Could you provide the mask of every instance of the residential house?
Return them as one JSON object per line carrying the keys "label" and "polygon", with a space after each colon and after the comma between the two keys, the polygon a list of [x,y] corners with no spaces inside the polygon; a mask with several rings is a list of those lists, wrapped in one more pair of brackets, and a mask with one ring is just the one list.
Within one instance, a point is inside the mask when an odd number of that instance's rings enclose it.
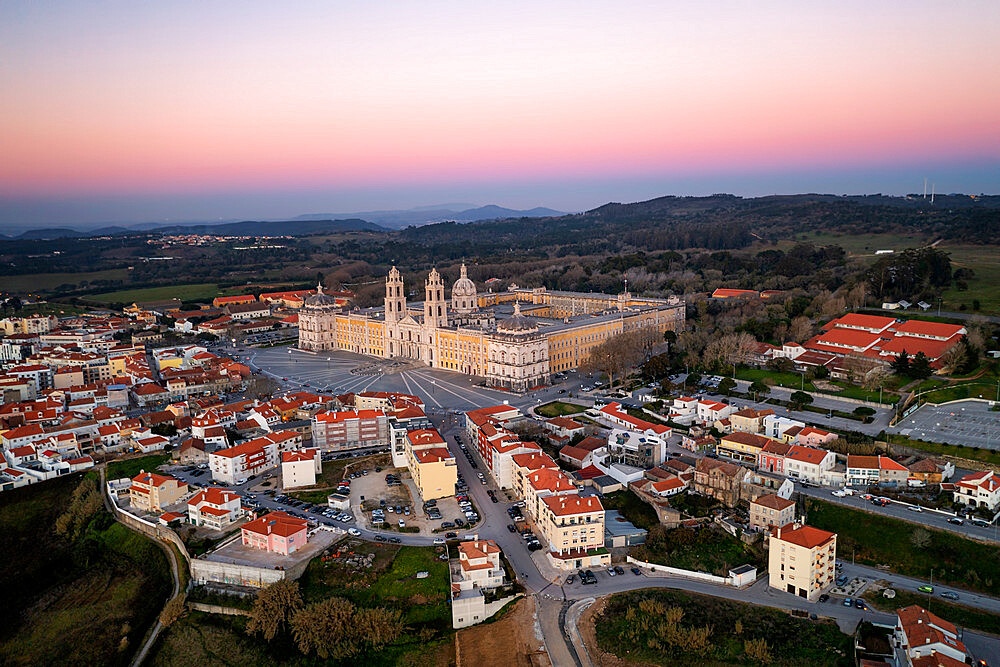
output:
{"label": "residential house", "polygon": [[320,412],[312,417],[312,431],[313,445],[324,450],[340,450],[389,445],[390,440],[388,419],[384,411],[378,410],[337,411]]}
{"label": "residential house", "polygon": [[643,469],[647,469],[661,464],[666,458],[666,440],[650,436],[643,433],[629,430],[613,429],[607,438],[607,463],[617,463]]}
{"label": "residential house", "polygon": [[583,435],[585,430],[585,426],[567,417],[557,417],[543,421],[543,428],[559,438],[571,439],[578,435]]}
{"label": "residential house", "polygon": [[954,502],[971,507],[982,507],[994,512],[1000,504],[1000,475],[991,471],[984,471],[965,475],[956,482],[953,494]]}
{"label": "residential house", "polygon": [[250,478],[278,465],[278,444],[262,437],[228,448],[209,453],[209,465],[214,481],[220,482],[231,485],[241,484]]}
{"label": "residential house", "polygon": [[768,567],[770,587],[801,597],[813,602],[834,585],[837,535],[833,533],[805,525],[794,524],[772,528],[768,545]]}
{"label": "residential house", "polygon": [[208,487],[196,493],[187,503],[189,522],[195,526],[203,526],[217,530],[223,530],[240,519],[242,515],[242,507],[241,496],[228,490],[217,487]]}
{"label": "residential house", "polygon": [[241,528],[241,539],[242,545],[272,553],[287,556],[304,547],[307,542],[307,521],[280,511],[273,511],[245,524]]}
{"label": "residential house", "polygon": [[811,447],[824,447],[838,438],[837,434],[813,427],[807,426],[798,432],[796,439],[798,444]]}
{"label": "residential house", "polygon": [[758,469],[778,474],[784,474],[784,461],[790,447],[789,443],[773,440],[764,445],[758,453],[757,462]]}
{"label": "residential house", "polygon": [[924,484],[939,484],[948,480],[954,473],[954,463],[943,459],[934,459],[928,458],[913,461],[907,465],[909,472],[910,479],[916,480]]}
{"label": "residential house", "polygon": [[783,526],[794,523],[795,519],[795,504],[792,500],[780,497],[774,494],[767,494],[750,502],[750,519],[749,524],[751,528],[769,531],[772,527]]}
{"label": "residential house", "polygon": [[784,469],[784,474],[791,478],[810,482],[816,484],[829,484],[828,472],[836,465],[836,457],[833,451],[797,445],[791,445],[785,456]]}
{"label": "residential house", "polygon": [[460,543],[458,547],[459,558],[451,560],[449,565],[451,590],[450,600],[452,612],[453,628],[463,628],[484,621],[497,610],[492,608],[502,603],[495,602],[488,606],[485,601],[484,592],[494,590],[506,583],[499,547],[491,540],[477,540]]}
{"label": "residential house", "polygon": [[764,419],[775,414],[772,409],[758,410],[749,408],[745,408],[729,415],[730,427],[733,432],[760,433],[764,430]]}
{"label": "residential house", "polygon": [[736,431],[722,437],[716,448],[716,453],[721,456],[725,456],[746,463],[755,464],[762,449],[773,440],[765,436],[756,433],[743,431]]}
{"label": "residential house", "polygon": [[281,460],[281,477],[283,489],[288,489],[315,485],[317,477],[322,471],[322,463],[319,449],[314,448],[301,450],[283,452]]}
{"label": "residential house", "polygon": [[406,450],[407,464],[414,482],[423,501],[442,498],[454,495],[457,482],[457,465],[454,455],[450,452],[444,439],[436,429],[420,429],[406,433]]}
{"label": "residential house", "polygon": [[969,658],[965,645],[959,638],[958,630],[955,625],[916,605],[912,605],[897,610],[897,619],[893,633],[894,645],[904,653],[909,664],[914,666],[929,667],[960,665],[968,664]]}
{"label": "residential house", "polygon": [[736,410],[735,406],[710,400],[699,400],[696,407],[697,413],[696,419],[700,424],[710,425],[727,418]]}
{"label": "residential house", "polygon": [[542,497],[536,524],[549,546],[548,559],[551,565],[561,570],[575,570],[581,568],[605,566],[610,565],[610,552],[604,547],[605,535],[605,512],[600,500],[595,496],[583,497],[573,494]]}
{"label": "residential house", "polygon": [[875,485],[891,487],[906,486],[910,473],[906,467],[886,456],[878,455],[869,456],[855,455],[848,455],[845,482],[847,486],[862,486]]}
{"label": "residential house", "polygon": [[149,472],[142,471],[133,478],[129,493],[131,507],[146,512],[162,512],[165,506],[177,503],[188,491],[187,484],[171,477]]}

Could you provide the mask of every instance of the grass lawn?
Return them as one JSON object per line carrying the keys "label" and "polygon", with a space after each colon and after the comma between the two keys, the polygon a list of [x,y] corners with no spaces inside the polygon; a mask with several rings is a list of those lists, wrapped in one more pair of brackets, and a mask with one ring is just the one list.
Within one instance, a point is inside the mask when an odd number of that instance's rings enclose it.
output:
{"label": "grass lawn", "polygon": [[[628,662],[661,665],[725,665],[764,664],[780,666],[848,667],[854,664],[852,637],[841,632],[833,621],[812,621],[793,617],[783,611],[715,597],[675,591],[649,589],[612,595],[595,623],[596,637],[600,648]],[[746,641],[763,639],[767,645],[767,655],[763,661],[747,656]],[[697,642],[691,629],[707,628],[703,646],[690,647]],[[680,620],[671,619],[673,609],[681,610]]]}
{"label": "grass lawn", "polygon": [[[54,531],[56,519],[66,511],[73,493],[86,475],[76,474],[0,493],[0,552],[4,554],[6,566],[0,574],[0,584],[5,592],[5,603],[0,611],[0,664],[83,664],[126,665],[159,612],[170,590],[170,571],[165,554],[155,543],[115,522],[100,505],[80,536],[73,540]],[[96,483],[96,474],[88,473]]]}
{"label": "grass lawn", "polygon": [[[802,375],[797,373],[789,372],[772,371],[767,369],[745,368],[738,368],[736,374],[736,379],[746,380],[751,382],[756,381],[762,381],[769,385],[780,386],[797,389],[802,388]],[[815,391],[815,386],[809,381],[804,382],[804,389],[808,391]]]}
{"label": "grass lawn", "polygon": [[[959,626],[969,629],[978,630],[995,634],[1000,634],[1000,616],[958,603],[947,602],[938,596],[894,589],[896,594],[892,599],[885,598],[881,593],[869,592],[864,599],[877,609],[893,612],[900,608],[916,604]],[[935,585],[936,593],[940,592]]]}
{"label": "grass lawn", "polygon": [[996,400],[998,384],[994,382],[961,382],[927,392],[921,398],[927,402],[940,403],[969,398],[982,398],[990,400]]}
{"label": "grass lawn", "polygon": [[153,454],[151,455],[109,462],[107,466],[107,479],[131,478],[138,474],[142,470],[149,472],[155,472],[157,467],[165,463],[170,459],[170,455],[166,454]]}
{"label": "grass lawn", "polygon": [[950,254],[953,271],[962,268],[971,268],[975,273],[974,277],[967,281],[968,289],[962,292],[954,285],[943,293],[943,309],[951,311],[960,311],[962,304],[966,306],[965,312],[972,312],[973,300],[980,301],[980,312],[987,314],[1000,314],[1000,291],[996,287],[1000,282],[1000,252],[996,246],[984,245],[957,245],[939,245],[939,248]]}
{"label": "grass lawn", "polygon": [[4,290],[19,293],[47,292],[55,290],[64,285],[72,285],[74,289],[81,286],[83,282],[90,282],[100,280],[128,280],[129,274],[128,269],[109,269],[103,271],[72,273],[43,273],[3,276],[2,281]]}
{"label": "grass lawn", "polygon": [[555,401],[539,406],[535,411],[540,415],[549,418],[561,416],[573,415],[581,413],[586,410],[586,406],[577,404],[559,401]]}
{"label": "grass lawn", "polygon": [[[841,389],[834,394],[836,395],[859,400],[863,400],[877,403],[880,399],[880,393],[878,390],[872,391],[859,386],[853,385],[840,381],[830,381]],[[895,403],[899,396],[886,388],[881,392],[881,399],[884,404],[890,404]]]}
{"label": "grass lawn", "polygon": [[[875,566],[885,565],[897,573],[918,578],[930,578],[932,569],[934,581],[992,595],[1000,594],[1000,547],[985,544],[963,538],[949,532],[926,528],[900,520],[810,498],[806,502],[809,525],[837,533],[839,557],[845,559],[852,557],[859,563]],[[915,531],[928,539],[926,546],[916,546]]]}
{"label": "grass lawn", "polygon": [[618,510],[626,520],[638,527],[648,530],[659,523],[657,518],[656,511],[647,503],[641,500],[636,494],[629,490],[623,490],[612,493],[606,494],[601,499],[605,509]]}
{"label": "grass lawn", "polygon": [[712,525],[694,528],[682,527],[667,530],[659,525],[650,530],[645,544],[633,547],[629,555],[640,560],[668,566],[726,576],[729,569],[748,563],[762,570],[766,565],[766,557],[760,547],[748,545]]}
{"label": "grass lawn", "polygon": [[19,317],[27,317],[33,315],[48,315],[63,316],[78,315],[92,310],[91,308],[56,302],[43,302],[24,305],[15,315]]}

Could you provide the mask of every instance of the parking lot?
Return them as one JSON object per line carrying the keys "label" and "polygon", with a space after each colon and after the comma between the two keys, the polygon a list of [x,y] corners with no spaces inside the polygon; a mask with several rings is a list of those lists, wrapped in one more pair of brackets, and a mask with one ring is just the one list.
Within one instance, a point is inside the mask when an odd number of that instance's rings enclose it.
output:
{"label": "parking lot", "polygon": [[1000,412],[991,411],[988,401],[968,400],[944,405],[925,404],[909,415],[891,430],[896,433],[912,438],[996,450],[1000,449]]}
{"label": "parking lot", "polygon": [[458,520],[467,525],[468,518],[458,498],[451,496],[433,501],[427,505],[422,504],[406,470],[389,468],[379,472],[374,472],[351,479],[351,508],[364,526],[381,530],[416,529],[418,534],[429,536],[453,528],[459,529],[465,527],[456,525]]}

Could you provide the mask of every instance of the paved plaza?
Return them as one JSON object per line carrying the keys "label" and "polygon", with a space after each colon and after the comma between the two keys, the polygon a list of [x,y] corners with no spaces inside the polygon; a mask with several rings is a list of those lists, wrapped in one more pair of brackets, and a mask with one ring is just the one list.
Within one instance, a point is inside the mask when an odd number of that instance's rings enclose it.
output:
{"label": "paved plaza", "polygon": [[262,370],[289,388],[296,389],[304,388],[336,393],[375,391],[400,392],[417,395],[424,399],[428,408],[468,410],[496,405],[508,400],[513,405],[523,406],[535,402],[532,398],[480,386],[484,379],[458,373],[433,369],[405,362],[398,367],[391,360],[378,359],[343,351],[334,351],[316,354],[285,347],[254,350],[249,355],[252,368]]}
{"label": "paved plaza", "polygon": [[990,403],[986,401],[969,400],[943,405],[926,404],[922,406],[890,430],[895,433],[917,439],[989,449],[1000,450],[1000,412],[990,410]]}

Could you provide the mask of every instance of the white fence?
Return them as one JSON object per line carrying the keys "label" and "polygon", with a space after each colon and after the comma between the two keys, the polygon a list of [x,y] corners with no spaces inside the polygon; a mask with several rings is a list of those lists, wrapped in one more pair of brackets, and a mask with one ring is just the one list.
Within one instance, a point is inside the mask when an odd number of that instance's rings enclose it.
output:
{"label": "white fence", "polygon": [[701,580],[720,585],[735,585],[730,577],[722,577],[702,572],[693,571],[650,563],[632,558],[629,555],[626,559],[628,563],[634,564],[655,571],[686,578]]}

